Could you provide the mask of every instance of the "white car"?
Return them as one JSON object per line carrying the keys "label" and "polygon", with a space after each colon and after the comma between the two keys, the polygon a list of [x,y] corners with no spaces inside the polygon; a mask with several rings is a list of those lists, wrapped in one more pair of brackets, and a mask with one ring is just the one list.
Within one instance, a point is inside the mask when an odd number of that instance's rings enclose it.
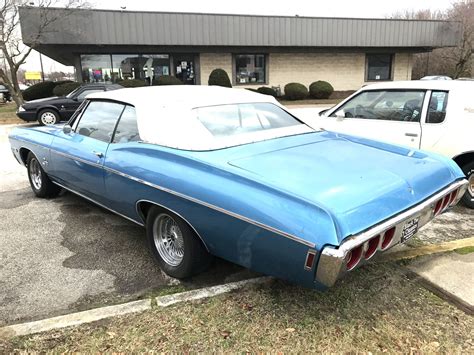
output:
{"label": "white car", "polygon": [[469,187],[463,199],[464,205],[474,209],[474,81],[457,81],[422,80],[418,81],[400,81],[367,85],[337,105],[326,110],[303,108],[290,110],[297,116],[309,123],[328,130],[345,133],[436,152],[451,158],[461,167],[469,181]]}

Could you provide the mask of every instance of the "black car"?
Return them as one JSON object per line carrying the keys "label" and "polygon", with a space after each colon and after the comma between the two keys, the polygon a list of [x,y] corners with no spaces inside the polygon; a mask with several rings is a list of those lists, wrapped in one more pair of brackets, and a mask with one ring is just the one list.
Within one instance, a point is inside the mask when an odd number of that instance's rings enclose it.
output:
{"label": "black car", "polygon": [[7,87],[5,85],[1,84],[0,85],[0,94],[3,94],[3,99],[6,103],[7,102],[11,100],[11,96],[9,91]]}
{"label": "black car", "polygon": [[40,125],[48,125],[55,124],[61,121],[68,121],[87,95],[96,92],[115,90],[123,88],[123,87],[117,84],[86,84],[77,88],[66,96],[45,98],[29,101],[24,104],[18,109],[17,114],[18,117],[25,121],[38,121]]}

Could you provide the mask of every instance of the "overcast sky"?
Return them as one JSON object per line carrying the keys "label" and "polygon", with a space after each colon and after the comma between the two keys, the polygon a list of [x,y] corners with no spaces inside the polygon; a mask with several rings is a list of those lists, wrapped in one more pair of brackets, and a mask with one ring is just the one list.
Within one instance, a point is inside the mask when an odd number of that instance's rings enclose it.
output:
{"label": "overcast sky", "polygon": [[[234,1],[224,0],[218,1],[214,0],[177,0],[173,1],[133,0],[88,0],[93,8],[110,9],[119,9],[123,6],[127,10],[190,12],[198,12],[244,14],[302,16],[341,17],[364,17],[383,18],[397,12],[408,10],[417,10],[429,8],[433,10],[443,10],[449,7],[455,0],[289,0],[242,0]],[[43,55],[44,72],[57,71],[73,71],[72,67],[66,67],[48,58]],[[28,59],[23,68],[27,70],[40,70],[39,56],[36,51]]]}

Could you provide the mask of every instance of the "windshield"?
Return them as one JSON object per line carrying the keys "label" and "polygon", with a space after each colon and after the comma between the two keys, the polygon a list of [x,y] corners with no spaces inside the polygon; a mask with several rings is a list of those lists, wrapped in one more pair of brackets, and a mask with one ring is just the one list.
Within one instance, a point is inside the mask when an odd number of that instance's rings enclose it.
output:
{"label": "windshield", "polygon": [[73,91],[66,95],[67,98],[71,98],[76,94],[79,89],[81,89],[81,87],[79,87],[73,90]]}
{"label": "windshield", "polygon": [[232,104],[194,108],[195,116],[214,137],[226,137],[238,135],[246,133],[264,131],[292,126],[303,125],[303,123],[276,105],[269,103],[244,103],[240,104]]}

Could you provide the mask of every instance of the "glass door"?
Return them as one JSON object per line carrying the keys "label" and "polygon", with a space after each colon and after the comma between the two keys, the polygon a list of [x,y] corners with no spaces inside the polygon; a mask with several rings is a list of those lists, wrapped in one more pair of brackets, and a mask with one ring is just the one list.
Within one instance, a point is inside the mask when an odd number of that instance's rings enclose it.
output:
{"label": "glass door", "polygon": [[174,62],[175,76],[179,79],[185,84],[193,85],[196,84],[195,61],[195,55],[178,55],[180,54],[174,56]]}

